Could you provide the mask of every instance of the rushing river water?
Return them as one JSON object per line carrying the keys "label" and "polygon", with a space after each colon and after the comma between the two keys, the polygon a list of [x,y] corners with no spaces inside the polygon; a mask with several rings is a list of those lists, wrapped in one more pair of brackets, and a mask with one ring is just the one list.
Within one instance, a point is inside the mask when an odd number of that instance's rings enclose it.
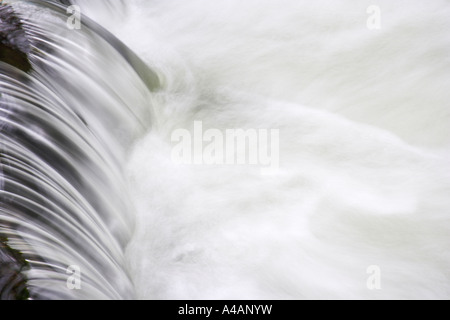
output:
{"label": "rushing river water", "polygon": [[[450,298],[450,10],[447,1],[392,1],[214,0],[133,0],[121,1],[7,1],[1,10],[0,31],[8,29],[0,53],[0,277],[1,298],[17,297],[25,288],[33,299],[442,299]],[[248,145],[229,149],[230,134]]]}

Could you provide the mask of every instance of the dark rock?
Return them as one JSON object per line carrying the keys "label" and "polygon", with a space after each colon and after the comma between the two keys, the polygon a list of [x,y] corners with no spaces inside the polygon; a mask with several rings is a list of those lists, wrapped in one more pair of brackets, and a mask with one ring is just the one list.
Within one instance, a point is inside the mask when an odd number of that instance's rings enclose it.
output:
{"label": "dark rock", "polygon": [[23,275],[23,271],[28,267],[27,261],[22,257],[21,253],[11,248],[7,244],[7,239],[0,236],[0,300],[27,300],[30,296],[26,284],[27,278]]}
{"label": "dark rock", "polygon": [[12,8],[7,5],[0,5],[0,60],[17,68],[25,72],[31,71],[32,67],[28,57],[28,55],[31,49],[30,45],[24,30],[23,30],[21,21],[15,14]]}

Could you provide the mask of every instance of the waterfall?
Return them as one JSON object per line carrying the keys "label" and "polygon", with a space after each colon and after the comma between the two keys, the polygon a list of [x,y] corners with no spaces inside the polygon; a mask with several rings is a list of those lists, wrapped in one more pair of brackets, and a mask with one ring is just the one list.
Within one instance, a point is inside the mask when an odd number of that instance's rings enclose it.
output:
{"label": "waterfall", "polygon": [[266,299],[448,299],[450,295],[450,171],[450,108],[448,90],[450,83],[450,8],[446,0],[424,1],[282,0],[31,0],[2,2],[0,13],[0,299]]}
{"label": "waterfall", "polygon": [[[67,28],[68,15],[64,6],[40,1],[22,1],[1,7],[2,17],[10,17],[5,23],[15,30],[8,33],[10,49],[28,58],[25,69],[0,61],[0,234],[2,241],[2,250],[22,253],[20,258],[13,258],[5,252],[1,254],[2,274],[19,270],[32,299],[116,299],[133,297],[132,283],[124,267],[124,249],[134,226],[122,169],[125,155],[131,142],[149,127],[151,120],[151,89],[155,89],[158,79],[132,52],[105,30],[86,17],[82,19],[82,26],[78,31]],[[68,283],[73,268],[81,272],[83,290],[70,290]],[[18,292],[5,285],[0,291],[3,298],[14,297]],[[12,45],[18,42],[22,48]]]}

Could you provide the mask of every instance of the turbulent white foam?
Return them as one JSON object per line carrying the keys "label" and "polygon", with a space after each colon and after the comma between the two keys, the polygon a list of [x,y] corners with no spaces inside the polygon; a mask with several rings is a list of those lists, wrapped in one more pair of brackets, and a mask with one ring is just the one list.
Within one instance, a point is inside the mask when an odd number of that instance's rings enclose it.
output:
{"label": "turbulent white foam", "polygon": [[[134,196],[138,222],[133,240],[128,249],[130,268],[140,298],[236,299],[359,298],[449,298],[450,189],[449,164],[450,109],[448,91],[450,84],[450,10],[446,1],[423,2],[419,1],[355,1],[239,0],[139,1],[127,1],[126,16],[122,22],[110,21],[107,26],[149,63],[164,80],[165,87],[156,95],[154,127],[135,147],[128,166],[131,192]],[[171,160],[171,132],[175,129],[192,127],[194,121],[202,121],[206,128],[280,128],[280,170],[277,175],[263,176],[252,166],[177,166]],[[369,15],[366,11],[371,4],[381,9],[381,30],[369,30],[366,23]],[[379,266],[381,273],[381,290],[368,290],[367,267]]]}

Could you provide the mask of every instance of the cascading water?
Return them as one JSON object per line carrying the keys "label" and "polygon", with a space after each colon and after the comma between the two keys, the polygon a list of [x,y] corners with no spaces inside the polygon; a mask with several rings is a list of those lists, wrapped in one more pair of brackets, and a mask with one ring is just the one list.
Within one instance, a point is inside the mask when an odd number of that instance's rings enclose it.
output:
{"label": "cascading water", "polygon": [[[447,89],[450,84],[450,10],[445,0],[425,4],[418,1],[373,1],[225,0],[157,0],[99,1],[73,0],[57,5],[48,1],[21,1],[10,4],[22,24],[9,20],[8,25],[16,31],[3,50],[16,50],[17,56],[1,55],[0,95],[1,165],[0,257],[5,276],[0,281],[3,296],[42,298],[237,299],[312,299],[316,298],[399,299],[450,298],[450,175],[448,171],[450,160],[450,109]],[[173,160],[173,133],[180,128],[196,137],[198,123],[222,133],[230,129],[279,130],[279,171],[262,175],[259,165],[180,164]],[[81,30],[68,30],[66,5],[77,4],[83,13]],[[80,267],[82,290],[67,289],[68,266]],[[204,139],[199,146],[207,146],[211,140]]]}
{"label": "cascading water", "polygon": [[[12,258],[2,258],[2,271],[8,276],[6,265],[13,269],[19,267],[26,279],[30,297],[37,299],[65,298],[110,299],[129,298],[134,296],[130,277],[124,270],[123,252],[133,226],[133,219],[127,199],[124,179],[121,169],[130,142],[148,127],[150,105],[149,88],[157,83],[157,77],[148,70],[143,78],[138,75],[147,69],[126,47],[94,23],[84,18],[82,28],[74,31],[67,28],[67,15],[64,7],[40,1],[27,1],[1,7],[3,24],[10,24],[10,30],[6,37],[5,46],[27,55],[29,60],[25,69],[0,62],[1,186],[0,228],[3,247],[21,252],[21,258],[11,267]],[[68,290],[67,279],[73,266],[82,272],[82,290]],[[3,299],[18,293],[6,286],[1,291]],[[12,24],[20,18],[22,23]]]}

